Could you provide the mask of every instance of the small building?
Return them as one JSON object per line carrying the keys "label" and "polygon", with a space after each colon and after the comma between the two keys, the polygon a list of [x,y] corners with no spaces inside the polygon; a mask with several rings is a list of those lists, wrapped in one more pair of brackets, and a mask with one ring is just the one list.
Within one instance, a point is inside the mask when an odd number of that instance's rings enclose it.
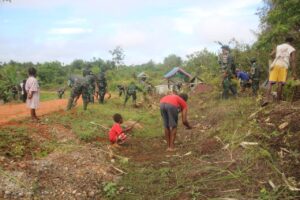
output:
{"label": "small building", "polygon": [[202,84],[205,82],[198,76],[194,76],[191,80],[190,78],[189,85],[190,83],[190,88],[193,90],[197,85]]}
{"label": "small building", "polygon": [[168,85],[169,89],[173,88],[174,89],[176,88],[180,90],[180,87],[185,83],[189,83],[189,82],[192,77],[190,74],[181,68],[179,67],[174,67],[173,69],[164,75],[164,78],[167,79],[168,83]]}

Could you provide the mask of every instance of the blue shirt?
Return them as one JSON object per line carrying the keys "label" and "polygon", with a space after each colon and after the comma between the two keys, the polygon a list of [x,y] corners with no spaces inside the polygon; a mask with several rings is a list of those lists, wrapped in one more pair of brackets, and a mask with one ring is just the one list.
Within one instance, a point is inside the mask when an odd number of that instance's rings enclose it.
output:
{"label": "blue shirt", "polygon": [[249,75],[245,72],[241,71],[237,73],[237,78],[242,80],[243,81],[249,81]]}

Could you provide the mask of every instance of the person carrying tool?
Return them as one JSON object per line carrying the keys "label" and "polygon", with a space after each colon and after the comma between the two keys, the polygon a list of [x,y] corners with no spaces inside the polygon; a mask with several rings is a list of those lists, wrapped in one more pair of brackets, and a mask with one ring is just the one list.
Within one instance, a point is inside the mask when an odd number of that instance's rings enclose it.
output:
{"label": "person carrying tool", "polygon": [[265,99],[261,105],[261,106],[265,106],[271,102],[271,98],[272,86],[277,83],[277,102],[281,101],[282,96],[283,86],[285,85],[287,78],[288,73],[288,69],[291,65],[292,71],[292,76],[294,80],[297,80],[296,67],[296,50],[292,45],[294,38],[289,36],[285,38],[285,43],[279,45],[274,49],[270,55],[270,56],[274,58],[274,60],[270,67],[269,80],[269,87],[266,93],[266,95]]}
{"label": "person carrying tool", "polygon": [[230,50],[229,46],[225,45],[224,45],[220,48],[222,49],[222,53],[219,58],[219,63],[223,72],[222,83],[223,88],[222,97],[224,99],[228,99],[229,95],[229,91],[231,91],[233,95],[234,96],[238,95],[237,94],[236,86],[233,81],[232,79],[234,78],[233,75],[235,74],[236,70],[236,69],[233,56],[230,54]]}
{"label": "person carrying tool", "polygon": [[133,127],[132,125],[124,130],[122,129],[121,124],[123,123],[123,119],[121,115],[118,113],[117,113],[113,115],[113,119],[115,123],[109,131],[109,138],[110,142],[113,147],[119,147],[119,144],[123,144],[127,138],[126,134],[124,133],[131,131]]}
{"label": "person carrying tool", "polygon": [[165,132],[165,135],[168,147],[167,146],[167,151],[175,151],[175,146],[174,144],[176,136],[177,129],[178,117],[179,112],[182,112],[182,122],[188,129],[192,129],[192,127],[189,123],[187,119],[187,105],[186,103],[188,99],[188,95],[183,93],[178,95],[173,94],[165,96],[160,100],[160,110],[163,121],[164,128]]}
{"label": "person carrying tool", "polygon": [[68,101],[67,110],[69,110],[74,107],[76,103],[80,96],[82,96],[83,102],[83,109],[86,110],[87,110],[87,106],[89,102],[89,94],[88,89],[89,85],[87,79],[86,81],[85,77],[79,77],[71,76],[68,81],[68,84],[70,88],[71,86],[71,91],[70,96]]}
{"label": "person carrying tool", "polygon": [[236,75],[238,80],[240,80],[241,93],[242,91],[243,93],[246,89],[247,88],[251,87],[250,81],[249,83],[250,78],[247,72],[241,71],[240,69],[236,69]]}
{"label": "person carrying tool", "polygon": [[124,104],[124,107],[131,96],[132,98],[132,100],[135,107],[136,105],[136,101],[137,97],[136,92],[138,91],[142,92],[142,90],[133,82],[131,82],[128,87],[126,93]]}

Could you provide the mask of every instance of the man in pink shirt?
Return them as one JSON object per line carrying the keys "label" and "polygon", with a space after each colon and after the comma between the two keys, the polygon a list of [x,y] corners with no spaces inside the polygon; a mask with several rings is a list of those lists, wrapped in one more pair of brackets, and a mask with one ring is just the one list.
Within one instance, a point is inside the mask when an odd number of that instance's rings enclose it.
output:
{"label": "man in pink shirt", "polygon": [[167,151],[173,151],[175,150],[174,145],[175,147],[174,143],[176,136],[177,130],[178,116],[179,112],[182,112],[182,122],[188,129],[192,128],[188,122],[187,117],[187,106],[186,102],[188,99],[188,95],[183,93],[178,95],[173,94],[165,96],[160,100],[160,107],[161,115],[163,119],[165,131],[165,136],[167,141],[167,145],[168,145]]}

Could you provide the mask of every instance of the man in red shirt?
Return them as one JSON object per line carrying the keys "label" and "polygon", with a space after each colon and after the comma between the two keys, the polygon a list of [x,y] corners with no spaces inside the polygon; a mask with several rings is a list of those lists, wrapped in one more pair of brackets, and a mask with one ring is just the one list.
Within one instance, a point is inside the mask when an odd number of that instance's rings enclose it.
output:
{"label": "man in red shirt", "polygon": [[173,151],[175,150],[174,146],[174,142],[176,137],[178,118],[179,111],[180,112],[182,112],[182,122],[188,129],[192,128],[188,122],[187,117],[187,106],[186,102],[188,99],[188,95],[183,93],[178,95],[173,94],[165,96],[160,100],[160,107],[161,115],[163,119],[165,131],[165,136],[167,141],[167,145],[168,145],[167,151]]}

